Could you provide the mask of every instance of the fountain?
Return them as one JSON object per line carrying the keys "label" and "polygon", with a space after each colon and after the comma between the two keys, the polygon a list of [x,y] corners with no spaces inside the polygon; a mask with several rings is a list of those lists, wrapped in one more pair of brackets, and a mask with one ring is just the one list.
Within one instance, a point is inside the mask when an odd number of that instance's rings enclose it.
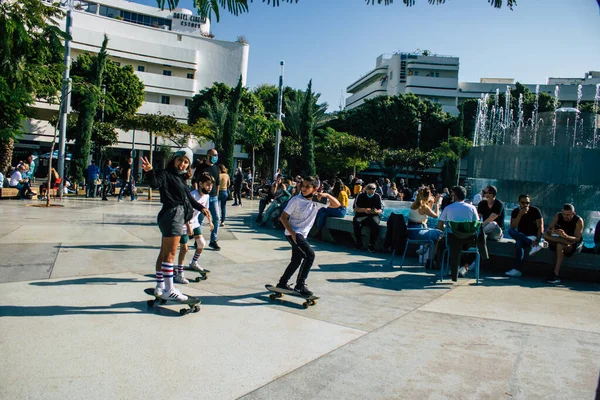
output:
{"label": "fountain", "polygon": [[588,247],[592,241],[593,230],[600,218],[600,168],[600,150],[597,145],[600,119],[597,113],[600,101],[600,84],[597,84],[592,114],[580,111],[582,95],[582,85],[578,87],[576,107],[560,107],[560,87],[556,85],[553,111],[540,111],[540,86],[536,87],[535,100],[527,108],[523,94],[519,95],[516,109],[512,109],[510,86],[507,87],[504,107],[499,107],[499,89],[495,95],[483,94],[479,100],[472,149],[469,154],[467,183],[473,195],[488,185],[497,186],[499,193],[499,198],[507,203],[507,212],[515,207],[519,194],[524,193],[531,195],[533,204],[541,209],[547,225],[565,202],[574,203],[578,214],[585,219],[585,237]]}

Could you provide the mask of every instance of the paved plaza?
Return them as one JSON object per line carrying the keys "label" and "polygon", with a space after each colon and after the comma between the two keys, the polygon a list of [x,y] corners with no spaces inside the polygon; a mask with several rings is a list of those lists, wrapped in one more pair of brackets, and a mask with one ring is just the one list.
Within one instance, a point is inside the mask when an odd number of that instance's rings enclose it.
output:
{"label": "paved plaza", "polygon": [[201,312],[180,317],[178,304],[149,309],[143,289],[155,286],[153,272],[161,237],[155,222],[160,203],[101,201],[94,199],[67,199],[60,208],[49,209],[26,206],[32,202],[0,201],[0,399],[421,399],[595,399],[599,382],[600,354],[600,288],[598,284],[568,281],[554,288],[536,278],[509,279],[484,273],[480,286],[468,279],[442,282],[411,259],[402,271],[386,263],[387,254],[372,254],[313,240],[317,259],[307,283],[320,298],[317,305],[304,310],[301,299],[286,296],[283,301],[271,302],[263,285],[276,283],[292,255],[282,232],[257,227],[253,223],[257,202],[245,202],[243,207],[228,208],[230,215],[220,235],[221,252],[205,250],[200,262],[212,271],[207,281],[181,286],[184,292],[202,298]]}

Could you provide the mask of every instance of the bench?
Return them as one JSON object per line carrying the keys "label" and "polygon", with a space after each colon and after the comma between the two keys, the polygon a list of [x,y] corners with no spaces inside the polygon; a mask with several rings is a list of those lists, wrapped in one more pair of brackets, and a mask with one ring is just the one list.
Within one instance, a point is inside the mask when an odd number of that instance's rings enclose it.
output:
{"label": "bench", "polygon": [[[514,240],[509,238],[505,238],[500,241],[487,241],[488,252],[492,256],[490,266],[503,272],[509,270],[515,256]],[[334,243],[342,243],[351,244],[350,240],[350,236],[353,232],[352,216],[347,216],[343,218],[329,217],[326,221],[326,225],[321,235],[322,240]],[[561,269],[569,269],[581,271],[585,275],[590,276],[595,280],[600,279],[600,255],[585,253],[581,253],[565,259]],[[525,268],[534,264],[541,264],[547,266],[553,266],[555,261],[555,253],[547,249],[545,249],[526,259]],[[387,230],[386,222],[385,221],[380,224],[380,230],[378,239],[375,246],[377,252],[387,251],[383,248],[383,244]],[[363,239],[363,243],[368,243],[369,229],[364,227],[362,231]],[[317,230],[314,226],[312,233]],[[543,272],[547,272],[546,267]]]}

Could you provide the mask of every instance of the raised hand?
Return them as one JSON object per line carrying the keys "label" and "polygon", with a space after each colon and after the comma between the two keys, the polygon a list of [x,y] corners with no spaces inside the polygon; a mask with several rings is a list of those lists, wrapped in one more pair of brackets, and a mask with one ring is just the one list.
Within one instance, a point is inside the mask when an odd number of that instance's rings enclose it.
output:
{"label": "raised hand", "polygon": [[141,159],[142,165],[142,169],[146,172],[148,172],[153,169],[152,165],[150,163],[147,158],[148,157],[144,157]]}

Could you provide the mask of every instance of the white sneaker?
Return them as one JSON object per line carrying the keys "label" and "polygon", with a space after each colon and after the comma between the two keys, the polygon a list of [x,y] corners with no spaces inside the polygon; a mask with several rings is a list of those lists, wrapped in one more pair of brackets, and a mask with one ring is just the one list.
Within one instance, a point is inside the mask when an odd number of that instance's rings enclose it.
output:
{"label": "white sneaker", "polygon": [[154,294],[156,297],[160,297],[162,296],[164,291],[164,287],[156,286],[154,290]]}
{"label": "white sneaker", "polygon": [[539,245],[532,247],[529,253],[530,257],[531,256],[541,250],[543,248]]}
{"label": "white sneaker", "polygon": [[459,268],[458,273],[459,276],[464,277],[467,275],[467,269],[463,266]]}
{"label": "white sneaker", "polygon": [[189,284],[189,280],[187,280],[184,276],[182,272],[181,274],[177,274],[174,278],[174,282],[182,284]]}
{"label": "white sneaker", "polygon": [[189,266],[189,270],[190,269],[197,271],[204,271],[204,268],[201,267],[197,262],[198,261],[192,261],[194,262],[190,262]]}
{"label": "white sneaker", "polygon": [[167,300],[178,301],[182,302],[187,300],[189,298],[188,297],[180,292],[174,285],[170,291],[164,291],[162,295],[162,298]]}
{"label": "white sneaker", "polygon": [[514,277],[519,277],[523,274],[518,270],[514,269],[512,269],[504,274],[507,276]]}
{"label": "white sneaker", "polygon": [[419,249],[416,252],[417,255],[422,255],[424,254],[426,250],[425,251],[425,246],[421,245]]}

